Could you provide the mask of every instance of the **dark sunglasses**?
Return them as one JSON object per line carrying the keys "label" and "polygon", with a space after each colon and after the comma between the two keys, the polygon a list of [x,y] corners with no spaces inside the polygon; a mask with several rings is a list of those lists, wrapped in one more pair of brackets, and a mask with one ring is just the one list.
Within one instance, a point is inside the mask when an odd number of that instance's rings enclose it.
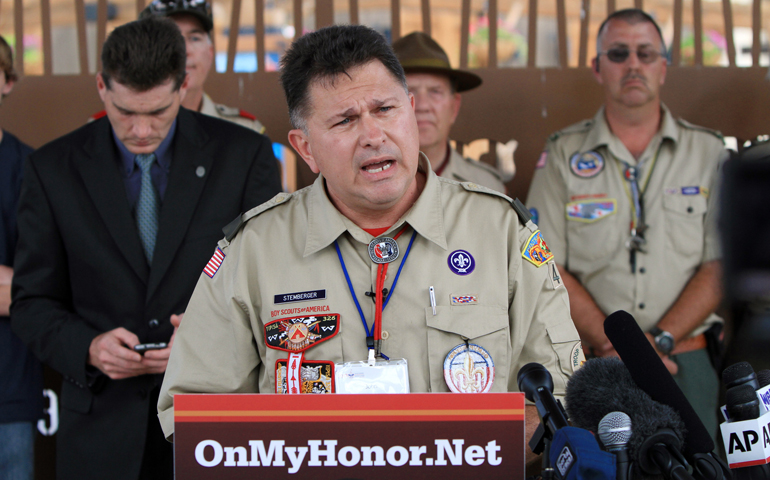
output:
{"label": "dark sunglasses", "polygon": [[[597,56],[606,55],[609,60],[614,63],[624,63],[628,58],[632,51],[627,48],[617,47],[619,48],[612,48],[605,52],[599,52]],[[636,55],[640,62],[647,64],[651,64],[666,54],[652,49],[636,49]]]}

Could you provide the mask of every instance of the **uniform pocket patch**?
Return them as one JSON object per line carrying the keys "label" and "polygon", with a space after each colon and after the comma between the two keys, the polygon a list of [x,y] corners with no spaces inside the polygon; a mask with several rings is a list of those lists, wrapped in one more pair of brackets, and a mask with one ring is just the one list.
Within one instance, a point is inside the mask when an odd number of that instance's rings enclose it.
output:
{"label": "uniform pocket patch", "polygon": [[617,201],[614,199],[604,199],[600,201],[592,200],[583,200],[571,202],[566,205],[566,215],[568,220],[578,221],[587,223],[591,223],[616,213],[617,207]]}

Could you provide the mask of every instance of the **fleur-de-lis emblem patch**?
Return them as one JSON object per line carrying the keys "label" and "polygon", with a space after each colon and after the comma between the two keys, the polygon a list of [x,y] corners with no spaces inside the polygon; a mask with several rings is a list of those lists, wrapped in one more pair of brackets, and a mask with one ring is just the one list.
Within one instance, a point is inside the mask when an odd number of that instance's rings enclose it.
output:
{"label": "fleur-de-lis emblem patch", "polygon": [[456,275],[469,275],[475,268],[475,260],[471,254],[464,250],[455,250],[448,256],[448,266]]}

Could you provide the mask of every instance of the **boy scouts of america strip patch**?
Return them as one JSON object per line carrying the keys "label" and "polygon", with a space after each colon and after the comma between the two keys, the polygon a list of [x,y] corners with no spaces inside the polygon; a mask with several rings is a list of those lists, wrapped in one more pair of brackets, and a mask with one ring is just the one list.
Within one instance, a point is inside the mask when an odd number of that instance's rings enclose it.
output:
{"label": "boy scouts of america strip patch", "polygon": [[469,305],[478,303],[478,295],[451,295],[450,300],[452,305]]}
{"label": "boy scouts of america strip patch", "polygon": [[277,394],[286,394],[290,393],[289,384],[294,384],[298,391],[292,393],[309,394],[335,393],[334,370],[334,363],[330,361],[326,361],[300,360],[299,375],[296,381],[289,381],[288,375],[289,370],[287,370],[289,359],[280,359],[276,361],[275,371],[276,391]]}
{"label": "boy scouts of america strip patch", "polygon": [[554,258],[554,256],[546,244],[542,236],[541,232],[538,230],[531,235],[525,244],[522,254],[523,258],[529,261],[537,267],[541,266]]}
{"label": "boy scouts of america strip patch", "polygon": [[218,246],[213,255],[207,264],[204,268],[204,272],[212,279],[222,264],[225,258],[225,255],[221,249]]}
{"label": "boy scouts of america strip patch", "polygon": [[265,339],[267,347],[292,353],[302,352],[315,345],[334,337],[339,329],[339,314],[329,314],[331,315],[297,317],[280,319],[265,324]]}

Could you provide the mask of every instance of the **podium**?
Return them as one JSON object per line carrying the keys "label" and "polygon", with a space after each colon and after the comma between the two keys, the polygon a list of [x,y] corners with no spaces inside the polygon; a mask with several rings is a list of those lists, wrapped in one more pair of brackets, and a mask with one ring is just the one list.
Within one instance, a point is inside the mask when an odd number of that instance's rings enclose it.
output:
{"label": "podium", "polygon": [[404,479],[499,478],[525,478],[524,394],[517,393],[453,394],[435,394],[309,395],[241,394],[179,394],[174,397],[175,432],[174,437],[175,474],[177,479],[295,478],[300,479]]}

